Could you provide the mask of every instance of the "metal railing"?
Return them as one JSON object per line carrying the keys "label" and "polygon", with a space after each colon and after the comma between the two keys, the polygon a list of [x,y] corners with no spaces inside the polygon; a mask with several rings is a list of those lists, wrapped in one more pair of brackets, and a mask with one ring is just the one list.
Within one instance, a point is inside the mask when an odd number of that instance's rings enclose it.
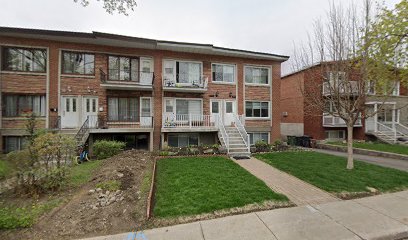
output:
{"label": "metal railing", "polygon": [[100,71],[100,78],[102,83],[119,83],[134,84],[146,86],[150,86],[153,85],[154,79],[154,72],[136,71],[134,71],[130,74],[129,79],[122,79],[112,78],[101,69],[99,69]]}
{"label": "metal railing", "polygon": [[164,77],[163,80],[163,88],[193,88],[197,89],[198,88],[203,89],[207,89],[208,83],[208,77],[203,75],[179,74],[178,74],[174,77]]}
{"label": "metal railing", "polygon": [[97,128],[107,129],[108,128],[153,128],[154,124],[154,120],[153,116],[146,116],[128,117],[130,118],[123,117],[89,116],[90,118],[90,123],[89,121],[90,128],[96,129]]}
{"label": "metal railing", "polygon": [[405,137],[408,137],[408,127],[405,126],[399,123],[395,123],[395,128],[397,132],[401,135]]}
{"label": "metal railing", "polygon": [[[324,113],[323,118],[323,126],[340,127],[345,127],[346,125],[345,121],[341,118],[340,117],[327,114],[325,115]],[[361,114],[354,124],[355,128],[356,127],[362,126]]]}
{"label": "metal railing", "polygon": [[396,143],[397,139],[397,133],[396,129],[388,126],[382,123],[378,122],[377,121],[376,131],[381,133],[387,137],[389,141],[393,141],[391,142]]}
{"label": "metal railing", "polygon": [[83,124],[77,133],[74,138],[77,142],[79,144],[84,144],[86,141],[89,135],[89,117],[87,117]]}
{"label": "metal railing", "polygon": [[230,147],[229,142],[229,138],[224,125],[222,118],[218,115],[217,114],[217,118],[219,133],[220,133],[226,148],[227,152],[228,155],[229,153],[229,149]]}
{"label": "metal railing", "polygon": [[246,132],[245,128],[239,118],[236,114],[233,114],[235,122],[235,124],[246,146],[248,150],[249,153],[250,151],[250,141],[249,134]]}
{"label": "metal railing", "polygon": [[216,127],[216,125],[214,121],[215,120],[211,118],[211,115],[193,114],[164,114],[162,124],[163,128],[193,128],[212,127]]}

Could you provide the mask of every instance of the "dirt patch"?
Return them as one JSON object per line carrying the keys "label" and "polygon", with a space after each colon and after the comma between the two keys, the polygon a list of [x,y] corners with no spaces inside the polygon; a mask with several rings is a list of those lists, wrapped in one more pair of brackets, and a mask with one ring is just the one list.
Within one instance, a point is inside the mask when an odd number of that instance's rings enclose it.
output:
{"label": "dirt patch", "polygon": [[[89,182],[73,193],[73,196],[66,196],[69,200],[63,205],[44,215],[32,228],[28,229],[17,230],[0,233],[0,239],[72,239],[119,233],[130,231],[144,224],[146,220],[146,206],[149,189],[149,186],[145,187],[144,178],[147,175],[151,175],[153,159],[150,153],[131,150],[105,160]],[[119,189],[112,191],[96,188],[96,184],[111,181],[117,181],[121,183]]]}

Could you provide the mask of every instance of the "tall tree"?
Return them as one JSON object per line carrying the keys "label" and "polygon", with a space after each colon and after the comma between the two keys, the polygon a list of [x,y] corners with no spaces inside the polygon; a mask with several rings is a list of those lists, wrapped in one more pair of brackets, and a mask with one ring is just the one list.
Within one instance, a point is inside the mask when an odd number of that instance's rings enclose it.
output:
{"label": "tall tree", "polygon": [[[137,5],[136,0],[95,0],[99,2],[103,2],[103,8],[110,14],[112,14],[116,12],[120,14],[123,14],[127,16],[130,13],[127,11],[134,11],[134,9]],[[89,5],[90,4],[90,0],[74,0],[74,2],[78,2],[82,4],[85,7]]]}

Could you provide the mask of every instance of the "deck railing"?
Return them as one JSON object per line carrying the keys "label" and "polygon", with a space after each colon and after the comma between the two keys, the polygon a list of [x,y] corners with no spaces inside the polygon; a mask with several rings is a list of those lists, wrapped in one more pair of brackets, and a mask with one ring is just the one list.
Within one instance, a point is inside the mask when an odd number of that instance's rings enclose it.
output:
{"label": "deck railing", "polygon": [[139,71],[135,71],[131,73],[131,78],[129,79],[119,79],[110,77],[108,73],[107,75],[101,68],[100,70],[100,78],[102,83],[109,83],[116,84],[114,83],[123,84],[134,84],[146,86],[152,86],[153,84],[154,78],[154,74],[153,72]]}
{"label": "deck railing", "polygon": [[180,88],[203,89],[207,89],[208,83],[208,77],[203,75],[180,74],[178,74],[174,77],[164,77],[163,80],[163,87],[164,89],[169,88]]}
{"label": "deck railing", "polygon": [[216,127],[216,124],[213,118],[211,118],[211,115],[193,114],[164,114],[163,116],[162,127],[165,128],[193,128],[212,127]]}

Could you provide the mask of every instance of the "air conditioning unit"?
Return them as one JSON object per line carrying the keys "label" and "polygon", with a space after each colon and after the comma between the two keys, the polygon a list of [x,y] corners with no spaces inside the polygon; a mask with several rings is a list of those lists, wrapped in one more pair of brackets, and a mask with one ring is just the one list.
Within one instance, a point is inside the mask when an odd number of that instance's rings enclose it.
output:
{"label": "air conditioning unit", "polygon": [[288,112],[282,112],[282,116],[287,117],[288,116]]}

